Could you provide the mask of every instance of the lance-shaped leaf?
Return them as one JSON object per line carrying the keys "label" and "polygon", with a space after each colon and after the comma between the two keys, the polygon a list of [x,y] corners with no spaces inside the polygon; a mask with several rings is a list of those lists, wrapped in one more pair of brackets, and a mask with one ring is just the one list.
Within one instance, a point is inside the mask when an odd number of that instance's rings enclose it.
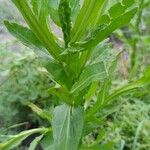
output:
{"label": "lance-shaped leaf", "polygon": [[9,140],[4,142],[5,143],[0,143],[0,150],[10,150],[16,147],[21,144],[21,142],[31,135],[34,134],[39,133],[44,134],[50,130],[46,128],[36,128],[38,129],[33,129],[19,133],[18,135],[12,136]]}
{"label": "lance-shaped leaf", "polygon": [[27,150],[36,150],[36,148],[39,143],[43,137],[43,135],[40,136],[35,138],[30,145],[29,149]]}
{"label": "lance-shaped leaf", "polygon": [[15,23],[11,23],[7,21],[4,21],[4,23],[9,32],[15,37],[23,43],[21,44],[23,44],[28,47],[32,49],[33,49],[33,50],[37,55],[40,58],[49,58],[50,56],[49,57],[49,52],[46,50],[44,46],[40,41],[30,29],[26,27],[24,27]]}
{"label": "lance-shaped leaf", "polygon": [[13,2],[21,13],[27,23],[32,31],[37,37],[40,41],[51,54],[54,58],[58,59],[58,56],[61,50],[61,49],[57,43],[56,43],[52,34],[45,25],[42,25],[42,22],[39,21],[36,16],[31,9],[27,1],[28,0],[19,1],[21,0],[12,0]]}
{"label": "lance-shaped leaf", "polygon": [[48,8],[50,16],[52,20],[53,20],[56,25],[61,26],[60,20],[59,17],[59,12],[58,11],[60,0],[54,0],[56,1],[52,0],[49,0],[48,3],[49,10]]}
{"label": "lance-shaped leaf", "polygon": [[83,6],[80,11],[79,15],[78,15],[74,26],[71,32],[71,43],[75,43],[75,42],[80,40],[87,30],[92,24],[93,23],[97,22],[97,16],[98,18],[101,14],[102,9],[104,5],[103,5],[106,0],[84,0],[84,2]]}
{"label": "lance-shaped leaf", "polygon": [[93,64],[86,67],[81,74],[79,79],[73,86],[71,90],[71,93],[78,92],[82,90],[91,84],[92,82],[101,80],[107,77],[107,75],[105,67],[103,62],[98,62],[100,63]]}
{"label": "lance-shaped leaf", "polygon": [[4,21],[4,23],[9,32],[19,40],[26,46],[34,49],[37,48],[35,49],[39,49],[43,50],[43,46],[42,44],[32,31],[26,27],[24,27],[15,23],[11,23],[7,21]]}
{"label": "lance-shaped leaf", "polygon": [[53,117],[49,114],[51,113],[46,112],[48,111],[43,110],[34,104],[32,103],[31,102],[28,106],[31,108],[33,112],[34,112],[43,119],[45,119],[49,121],[50,122],[51,121],[51,117]]}
{"label": "lance-shaped leaf", "polygon": [[69,5],[69,1],[67,0],[60,0],[59,8],[58,12],[59,10],[59,15],[61,26],[63,33],[65,43],[65,47],[68,47],[68,43],[70,42],[70,38],[71,24],[71,9]]}
{"label": "lance-shaped leaf", "polygon": [[135,0],[130,0],[132,1],[128,0],[123,0],[122,3],[120,2],[117,3],[112,6],[111,7],[107,12],[108,13],[103,14],[99,17],[97,21],[97,25],[106,24],[112,23],[111,22],[112,20],[116,18],[125,13],[127,9],[129,9],[134,3],[135,5]]}
{"label": "lance-shaped leaf", "polygon": [[55,150],[77,150],[77,148],[78,148],[82,133],[84,119],[84,115],[82,107],[78,107],[74,108],[75,107],[64,105],[60,105],[62,106],[57,106],[54,111],[54,116],[52,124],[53,131],[54,143]]}
{"label": "lance-shaped leaf", "polygon": [[117,89],[118,90],[114,90],[111,94],[106,97],[107,101],[108,102],[109,102],[115,98],[116,97],[128,92],[133,90],[136,89],[140,88],[147,84],[150,84],[150,69],[148,69],[145,73],[143,77],[142,78],[137,80],[138,81],[134,81],[130,83],[129,83],[126,85],[122,87]]}
{"label": "lance-shaped leaf", "polygon": [[97,100],[93,107],[91,107],[87,114],[87,118],[91,116],[97,112],[97,110],[98,112],[100,108],[105,104],[106,96],[108,95],[108,91],[109,91],[111,85],[111,81],[108,79],[106,79],[105,82],[104,82],[102,87],[98,95]]}
{"label": "lance-shaped leaf", "polygon": [[135,8],[127,12],[113,20],[112,21],[110,24],[105,26],[101,26],[94,31],[92,35],[91,33],[91,39],[90,37],[88,41],[84,41],[86,42],[80,47],[85,47],[83,48],[88,49],[90,47],[95,47],[97,45],[106,38],[114,31],[119,28],[127,24],[128,24],[135,14],[137,10],[137,8]]}

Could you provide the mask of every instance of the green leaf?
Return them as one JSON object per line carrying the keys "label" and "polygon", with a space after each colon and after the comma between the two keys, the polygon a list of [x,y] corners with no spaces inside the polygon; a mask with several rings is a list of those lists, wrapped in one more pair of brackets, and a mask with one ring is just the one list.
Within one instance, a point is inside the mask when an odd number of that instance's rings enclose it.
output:
{"label": "green leaf", "polygon": [[98,112],[101,107],[105,104],[105,100],[108,100],[106,98],[108,94],[109,88],[110,90],[111,82],[108,78],[104,81],[102,88],[101,86],[101,90],[99,92],[96,102],[93,107],[91,107],[87,113],[86,117],[88,118],[92,116],[97,112]]}
{"label": "green leaf", "polygon": [[54,145],[51,145],[46,148],[43,149],[45,150],[55,150],[54,147]]}
{"label": "green leaf", "polygon": [[112,21],[109,25],[102,26],[102,25],[95,30],[89,39],[90,40],[84,41],[86,42],[82,45],[80,46],[83,47],[86,49],[89,49],[89,47],[95,47],[97,45],[106,38],[114,31],[119,28],[127,24],[128,24],[135,14],[137,10],[137,8],[135,8],[131,10],[118,17],[113,20]]}
{"label": "green leaf", "polygon": [[38,10],[38,6],[39,0],[29,0],[32,6],[32,7],[34,14],[38,16],[39,11]]}
{"label": "green leaf", "polygon": [[40,49],[42,50],[43,48],[42,44],[31,30],[26,27],[24,27],[15,23],[11,23],[7,21],[4,21],[4,23],[9,32],[23,43],[25,46],[35,49],[35,48]]}
{"label": "green leaf", "polygon": [[[123,14],[125,11],[126,9],[127,8],[120,3],[118,3],[114,5],[109,9],[109,15],[113,18],[115,18],[121,15],[119,14]],[[116,10],[117,10],[117,11],[116,12]]]}
{"label": "green leaf", "polygon": [[58,86],[60,87],[53,87],[49,89],[48,90],[49,94],[53,95],[53,96],[58,98],[58,100],[62,101],[70,105],[71,103],[72,105],[72,100],[71,102],[72,97],[67,89],[64,87]]}
{"label": "green leaf", "polygon": [[113,147],[112,143],[110,143],[108,144],[101,145],[89,146],[90,147],[84,146],[79,149],[81,150],[112,150],[113,148]]}
{"label": "green leaf", "polygon": [[60,0],[54,0],[56,1],[52,0],[50,0],[48,1],[49,13],[51,18],[54,22],[56,25],[61,26],[60,20],[59,17],[59,12],[58,11]]}
{"label": "green leaf", "polygon": [[61,106],[56,107],[54,111],[54,116],[52,124],[54,140],[54,144],[55,150],[77,150],[77,149],[79,145],[80,139],[82,134],[84,118],[83,108],[82,107],[78,107],[76,108],[69,106],[65,105],[61,105]]}
{"label": "green leaf", "polygon": [[122,1],[123,5],[125,5],[127,8],[131,6],[135,3],[135,0],[124,0]]}
{"label": "green leaf", "polygon": [[34,13],[35,16],[36,14],[36,16],[40,23],[41,22],[46,28],[47,24],[47,18],[49,13],[48,12],[49,6],[48,8],[49,4],[48,6],[48,0],[31,0],[32,9]]}
{"label": "green leaf", "polygon": [[58,57],[61,52],[61,48],[60,47],[55,41],[53,34],[49,31],[48,26],[44,21],[43,25],[42,23],[36,16],[33,12],[28,3],[27,0],[19,1],[21,0],[12,0],[12,1],[16,6],[22,15],[32,31],[37,37],[44,46],[50,53],[54,58],[59,59]]}
{"label": "green leaf", "polygon": [[71,9],[69,5],[69,1],[67,0],[60,0],[59,8],[58,12],[59,10],[59,16],[62,29],[64,37],[65,45],[65,47],[68,47],[68,43],[70,42],[70,38],[71,24]]}
{"label": "green leaf", "polygon": [[108,102],[115,98],[116,97],[117,97],[123,94],[133,90],[136,89],[140,88],[147,84],[150,84],[150,69],[148,68],[145,73],[143,77],[142,78],[127,84],[128,85],[122,86],[124,87],[118,88],[119,89],[113,91],[110,95],[108,95],[106,99],[107,99]]}
{"label": "green leaf", "polygon": [[75,41],[79,41],[82,38],[85,33],[89,28],[89,27],[93,25],[97,19],[101,14],[101,13],[105,0],[84,0],[84,3],[80,11],[78,16],[77,17],[75,24],[71,32],[71,44],[77,42]]}
{"label": "green leaf", "polygon": [[98,62],[100,63],[94,63],[96,64],[89,65],[86,67],[85,68],[81,74],[79,79],[73,86],[71,90],[71,93],[78,92],[82,90],[88,86],[93,82],[97,81],[102,80],[107,76],[104,64],[103,62]]}
{"label": "green leaf", "polygon": [[[56,25],[61,26],[59,15],[58,9],[59,9],[60,0],[54,0],[56,1],[52,0],[47,1],[49,2],[49,13],[51,17],[51,18],[54,22]],[[68,1],[71,8],[71,15],[70,13],[71,17],[71,21],[74,23],[76,19],[78,12],[79,14],[80,8],[80,0],[70,0]]]}
{"label": "green leaf", "polygon": [[43,137],[43,135],[40,136],[35,138],[30,145],[29,149],[27,150],[36,150],[36,148],[40,141]]}
{"label": "green leaf", "polygon": [[86,101],[92,100],[91,99],[92,97],[95,93],[98,86],[98,83],[100,82],[93,82],[91,85],[89,90],[87,94],[86,95]]}
{"label": "green leaf", "polygon": [[31,135],[36,133],[40,133],[43,134],[49,131],[49,129],[47,128],[36,128],[38,129],[33,129],[26,131],[20,133],[14,136],[7,141],[3,143],[0,143],[0,150],[9,150],[14,148],[21,144],[21,142]]}
{"label": "green leaf", "polygon": [[51,79],[53,80],[62,86],[66,86],[66,88],[70,88],[71,86],[71,81],[70,81],[68,76],[64,70],[63,66],[55,61],[51,61],[47,60],[47,62],[43,64],[44,66],[50,74],[51,75]]}
{"label": "green leaf", "polygon": [[44,136],[40,143],[40,145],[41,145],[43,150],[54,150],[53,141],[53,139],[52,132],[47,132]]}
{"label": "green leaf", "polygon": [[71,19],[73,23],[73,25],[75,21],[79,12],[80,12],[80,0],[70,0],[71,14]]}
{"label": "green leaf", "polygon": [[31,103],[28,105],[32,110],[34,112],[42,118],[48,120],[50,122],[51,121],[51,117],[52,117],[48,112],[43,110],[34,104],[32,103]]}

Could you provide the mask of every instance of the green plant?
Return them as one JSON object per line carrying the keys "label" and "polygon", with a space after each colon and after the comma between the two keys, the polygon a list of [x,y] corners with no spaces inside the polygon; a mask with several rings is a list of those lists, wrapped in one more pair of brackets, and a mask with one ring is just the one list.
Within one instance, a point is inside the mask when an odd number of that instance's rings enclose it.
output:
{"label": "green plant", "polygon": [[[0,127],[7,127],[15,123],[26,122],[26,121],[31,123],[30,124],[37,122],[37,117],[30,112],[32,112],[28,107],[26,103],[30,102],[34,103],[39,104],[44,107],[45,106],[46,106],[48,102],[46,100],[50,98],[49,94],[47,90],[50,87],[51,83],[48,72],[42,66],[33,52],[25,52],[15,53],[10,50],[5,46],[1,48],[0,63],[0,76],[1,80],[0,85],[0,121]],[[25,111],[20,111],[23,110]]]}
{"label": "green plant", "polygon": [[150,118],[149,114],[150,108],[150,104],[147,104],[144,102],[131,96],[130,98],[129,97],[126,97],[131,100],[127,101],[126,102],[126,98],[124,98],[124,103],[119,106],[120,108],[116,111],[114,115],[111,115],[113,120],[107,120],[106,127],[107,132],[105,140],[106,139],[114,139],[116,142],[116,148],[113,149],[118,150],[121,146],[121,142],[122,144],[122,149],[133,150],[140,150],[149,149],[150,141],[150,132],[149,128]]}
{"label": "green plant", "polygon": [[[101,141],[103,134],[101,136],[101,130],[93,143],[87,144],[83,138],[95,129],[99,129],[104,117],[102,112],[105,112],[105,108],[118,96],[131,90],[141,87],[150,80],[150,71],[148,70],[143,77],[124,86],[113,91],[110,91],[112,75],[118,59],[118,54],[115,59],[109,61],[112,63],[106,66],[104,65],[105,60],[95,62],[92,58],[94,51],[98,44],[108,37],[112,32],[130,22],[137,10],[134,0],[123,0],[122,3],[116,3],[110,8],[107,7],[107,0],[84,0],[81,10],[79,0],[63,0],[57,1],[49,0],[33,0],[29,1],[25,0],[12,0],[28,24],[29,28],[13,23],[5,21],[5,25],[10,32],[24,44],[29,47],[34,49],[37,54],[50,74],[54,85],[47,91],[52,95],[54,100],[53,115],[51,117],[42,110],[32,103],[28,105],[40,116],[50,122],[50,128],[46,128],[29,130],[12,137],[0,144],[0,149],[7,150],[15,147],[28,136],[29,136],[33,133],[41,133],[41,135],[32,142],[29,149],[35,149],[37,144],[40,143],[44,149],[67,150],[78,150],[76,149],[84,150],[111,149],[113,144],[114,143],[104,143]],[[63,41],[58,36],[54,35],[48,23],[49,16],[58,27],[61,27],[63,35]],[[111,112],[107,111],[106,116]],[[97,52],[95,56],[99,57]]]}
{"label": "green plant", "polygon": [[125,27],[120,30],[120,31],[118,30],[117,34],[114,36],[117,36],[119,40],[120,38],[123,44],[122,43],[122,47],[126,50],[129,55],[130,65],[128,66],[129,74],[131,78],[137,74],[139,74],[139,70],[141,70],[136,68],[140,68],[143,61],[145,64],[149,64],[149,62],[147,61],[145,61],[145,55],[146,57],[149,53],[149,38],[150,40],[149,33],[149,25],[148,21],[147,21],[149,17],[150,1],[146,0],[141,0],[136,2],[139,3],[139,8],[136,15],[131,23]]}

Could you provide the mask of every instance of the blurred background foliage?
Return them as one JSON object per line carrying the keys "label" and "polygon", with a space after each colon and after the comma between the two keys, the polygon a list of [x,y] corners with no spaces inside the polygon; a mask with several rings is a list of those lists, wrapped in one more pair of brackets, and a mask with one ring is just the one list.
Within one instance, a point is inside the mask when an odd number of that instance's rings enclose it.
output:
{"label": "blurred background foliage", "polygon": [[[51,85],[50,77],[46,70],[42,66],[34,53],[30,50],[22,45],[7,32],[3,24],[3,19],[18,20],[23,23],[24,23],[23,19],[19,16],[17,11],[12,4],[10,0],[0,0],[0,134],[6,132],[6,133],[10,132],[14,133],[19,130],[29,129],[43,124],[43,120],[36,116],[26,104],[29,102],[33,102],[46,110],[51,103],[51,98],[47,90]],[[113,56],[113,52],[120,50],[122,52],[115,75],[113,84],[115,89],[115,87],[140,76],[147,67],[150,67],[150,0],[139,0],[136,2],[140,3],[140,7],[138,13],[129,25],[115,32],[109,39],[109,41],[103,43],[100,47],[102,49],[107,49],[105,56],[108,59]],[[118,105],[117,109],[115,108],[116,102],[115,102],[112,113],[106,118],[106,122],[102,127],[105,131],[104,141],[112,141],[116,143],[114,149],[115,150],[150,150],[150,94],[149,90],[150,86],[146,86],[140,90],[122,97],[117,100]],[[91,142],[95,135],[90,135],[86,138],[87,142]],[[16,128],[7,128],[14,124],[21,124]],[[112,0],[107,4],[110,6],[118,0]],[[107,51],[114,51],[108,55]],[[25,147],[19,149],[25,150]]]}

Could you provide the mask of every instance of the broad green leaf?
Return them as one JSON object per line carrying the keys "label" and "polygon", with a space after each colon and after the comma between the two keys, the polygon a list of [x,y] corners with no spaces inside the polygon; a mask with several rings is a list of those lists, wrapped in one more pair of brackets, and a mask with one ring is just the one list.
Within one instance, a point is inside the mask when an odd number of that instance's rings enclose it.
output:
{"label": "broad green leaf", "polygon": [[62,106],[57,106],[54,111],[54,116],[52,124],[53,131],[54,143],[55,150],[77,150],[81,138],[83,127],[84,117],[83,108],[81,107],[75,107],[64,105],[60,105]]}
{"label": "broad green leaf", "polygon": [[51,121],[51,117],[52,117],[47,111],[43,110],[34,104],[32,103],[31,103],[28,105],[32,110],[34,112],[38,115],[43,119],[45,119],[49,121],[50,122]]}
{"label": "broad green leaf", "polygon": [[70,43],[70,39],[71,23],[71,9],[69,5],[69,1],[67,0],[60,0],[59,8],[58,12],[59,10],[59,16],[62,29],[65,43],[65,47],[67,48],[68,46],[69,41]]}
{"label": "broad green leaf", "polygon": [[21,144],[21,142],[31,135],[37,133],[39,133],[43,134],[49,131],[49,129],[47,128],[36,128],[38,129],[33,129],[26,131],[20,133],[14,136],[7,141],[3,143],[0,143],[0,150],[10,150],[16,147]]}
{"label": "broad green leaf", "polygon": [[39,143],[43,137],[43,135],[40,136],[35,138],[30,145],[29,149],[27,150],[36,150],[36,148]]}
{"label": "broad green leaf", "polygon": [[104,64],[103,62],[98,62],[100,63],[94,63],[96,64],[89,65],[86,67],[85,68],[81,74],[79,79],[73,86],[71,90],[71,93],[78,92],[82,90],[88,86],[93,82],[97,81],[102,80],[105,78],[106,78],[107,75]]}

